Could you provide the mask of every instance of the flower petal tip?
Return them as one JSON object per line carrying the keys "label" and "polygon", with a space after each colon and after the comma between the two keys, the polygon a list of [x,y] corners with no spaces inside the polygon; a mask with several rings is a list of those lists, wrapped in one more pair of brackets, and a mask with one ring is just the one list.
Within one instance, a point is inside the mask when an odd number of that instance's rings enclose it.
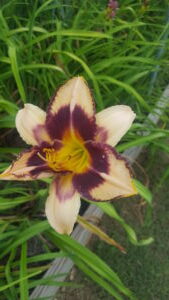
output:
{"label": "flower petal tip", "polygon": [[128,106],[124,106],[126,111],[126,114],[127,112],[130,116],[131,124],[133,122],[136,117],[136,113],[131,109],[132,108]]}
{"label": "flower petal tip", "polygon": [[46,113],[41,109],[33,104],[28,103],[23,106],[25,107],[20,110],[19,110],[16,116],[15,122],[17,130],[19,133],[21,137],[27,144],[36,145],[37,145],[39,141],[38,140],[35,134],[39,127],[40,127],[44,126],[46,117]]}
{"label": "flower petal tip", "polygon": [[11,169],[11,164],[5,171],[0,174],[0,180],[10,180],[12,175],[11,171],[10,173]]}
{"label": "flower petal tip", "polygon": [[72,184],[72,180],[70,175],[64,175],[66,176],[56,178],[50,186],[49,195],[46,202],[45,207],[45,212],[49,223],[54,230],[59,233],[62,234],[70,235],[73,230],[74,224],[75,224],[80,207],[80,195],[76,192],[75,191]]}
{"label": "flower petal tip", "polygon": [[133,180],[131,180],[131,192],[128,194],[122,196],[125,198],[137,195],[138,193],[138,192]]}
{"label": "flower petal tip", "polygon": [[133,188],[133,194],[130,196],[138,194],[138,191],[135,184],[133,180],[132,179],[131,184]]}
{"label": "flower petal tip", "polygon": [[54,230],[58,233],[62,235],[68,236],[71,235],[71,234],[73,230],[73,228],[57,228],[57,229],[53,227]]}
{"label": "flower petal tip", "polygon": [[6,174],[2,173],[0,175],[0,180],[7,180],[8,178],[8,172],[7,174],[5,173]]}

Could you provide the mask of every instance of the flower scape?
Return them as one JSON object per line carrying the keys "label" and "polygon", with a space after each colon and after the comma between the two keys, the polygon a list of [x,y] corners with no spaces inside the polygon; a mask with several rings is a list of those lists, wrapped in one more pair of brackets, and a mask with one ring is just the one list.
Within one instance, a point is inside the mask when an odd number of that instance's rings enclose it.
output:
{"label": "flower scape", "polygon": [[49,177],[54,177],[49,189],[49,195],[46,202],[45,212],[50,225],[58,232],[64,234],[70,234],[76,221],[80,207],[80,197],[88,199],[92,201],[106,201],[121,197],[127,197],[138,193],[133,183],[129,167],[125,159],[115,151],[114,147],[130,127],[135,117],[135,114],[130,107],[123,105],[117,105],[107,108],[100,112],[95,114],[95,107],[91,93],[83,77],[78,76],[71,79],[61,86],[52,98],[46,113],[38,107],[32,104],[25,104],[25,107],[18,112],[16,116],[16,127],[22,139],[28,144],[33,145],[30,149],[23,151],[15,161],[0,175],[0,179],[5,180],[34,180]]}

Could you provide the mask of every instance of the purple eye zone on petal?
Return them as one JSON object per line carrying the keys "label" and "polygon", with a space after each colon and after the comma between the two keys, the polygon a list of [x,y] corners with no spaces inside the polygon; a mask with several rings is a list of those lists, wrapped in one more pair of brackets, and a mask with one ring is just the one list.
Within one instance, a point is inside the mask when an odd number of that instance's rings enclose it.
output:
{"label": "purple eye zone on petal", "polygon": [[[75,190],[72,184],[72,187],[69,187],[69,189],[65,189],[63,185],[62,187],[62,183],[61,176],[59,179],[59,176],[56,180],[55,187],[55,191],[58,198],[60,202],[63,202],[70,199],[73,195],[75,192]],[[62,176],[64,176],[63,173]]]}
{"label": "purple eye zone on petal", "polygon": [[43,125],[38,125],[34,128],[33,133],[35,138],[39,145],[40,144],[43,142],[41,135],[42,131],[45,130],[45,126]]}
{"label": "purple eye zone on petal", "polygon": [[73,124],[74,128],[78,131],[81,137],[85,140],[93,140],[95,135],[96,129],[95,117],[89,118],[83,109],[78,105],[76,105],[73,111],[72,116]]}
{"label": "purple eye zone on petal", "polygon": [[91,157],[91,169],[87,172],[83,174],[78,174],[74,175],[73,182],[74,186],[83,197],[88,199],[90,200],[94,200],[90,194],[90,192],[93,188],[97,187],[103,183],[104,183],[104,179],[96,172],[103,172],[107,174],[109,173],[109,165],[107,152],[106,145],[103,145],[98,143],[90,142],[89,142],[85,144],[85,145]]}
{"label": "purple eye zone on petal", "polygon": [[37,155],[38,151],[39,153],[40,151],[39,147],[35,147],[35,149],[34,153],[30,157],[27,162],[27,166],[42,166],[43,163],[44,165],[44,161],[42,161],[42,159]]}
{"label": "purple eye zone on petal", "polygon": [[85,146],[89,152],[90,156],[92,160],[92,168],[100,172],[103,172],[108,173],[109,171],[109,166],[106,146],[102,144],[93,142],[89,142],[85,144]]}
{"label": "purple eye zone on petal", "polygon": [[102,127],[97,126],[97,133],[96,131],[97,141],[98,139],[100,143],[106,143],[108,137],[108,133],[106,129]]}
{"label": "purple eye zone on petal", "polygon": [[83,197],[88,199],[91,200],[95,200],[91,197],[90,193],[90,190],[96,187],[97,187],[104,182],[104,178],[103,180],[98,174],[93,171],[89,171],[88,173],[82,174],[74,175],[73,180],[73,184],[74,186],[77,190]]}
{"label": "purple eye zone on petal", "polygon": [[70,129],[70,127],[71,119],[74,128],[80,135],[83,139],[84,140],[91,140],[94,138],[96,130],[95,118],[93,116],[92,118],[88,117],[84,110],[78,105],[76,105],[71,116],[70,111],[70,107],[69,105],[65,105],[59,109],[57,113],[53,113],[49,111],[47,116],[46,125],[49,134],[52,139],[62,139],[64,134],[66,130]]}
{"label": "purple eye zone on petal", "polygon": [[[30,170],[30,174],[33,178],[37,178],[39,174],[43,172],[47,172],[51,173],[52,176],[51,169],[46,165],[43,166],[40,166],[31,171]],[[50,174],[49,175],[50,177]]]}
{"label": "purple eye zone on petal", "polygon": [[39,157],[37,153],[41,151],[40,150],[37,146],[35,149],[35,151],[32,155],[28,160],[27,162],[27,166],[35,166],[35,169],[31,170],[30,173],[31,176],[36,178],[41,172],[51,172],[51,170],[43,160]]}
{"label": "purple eye zone on petal", "polygon": [[58,112],[53,114],[49,110],[46,121],[46,126],[49,134],[52,139],[62,139],[66,129],[68,129],[70,126],[70,109],[69,105],[66,105],[61,108],[60,108]]}

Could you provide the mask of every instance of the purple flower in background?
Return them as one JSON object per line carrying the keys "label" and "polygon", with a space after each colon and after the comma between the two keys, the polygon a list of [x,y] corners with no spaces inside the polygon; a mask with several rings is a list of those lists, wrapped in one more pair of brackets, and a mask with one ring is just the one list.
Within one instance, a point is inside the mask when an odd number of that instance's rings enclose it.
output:
{"label": "purple flower in background", "polygon": [[109,0],[108,4],[107,8],[108,6],[107,10],[107,14],[108,18],[114,18],[116,14],[117,9],[118,11],[119,6],[118,1],[110,0]]}

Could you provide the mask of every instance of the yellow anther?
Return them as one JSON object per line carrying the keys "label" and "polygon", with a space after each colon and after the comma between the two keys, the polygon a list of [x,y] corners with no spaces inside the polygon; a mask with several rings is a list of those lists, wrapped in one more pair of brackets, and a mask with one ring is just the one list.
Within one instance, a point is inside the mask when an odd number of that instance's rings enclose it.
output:
{"label": "yellow anther", "polygon": [[45,157],[39,153],[39,157],[48,163],[48,166],[52,169],[57,172],[62,171],[71,171],[77,173],[81,173],[85,171],[86,171],[87,167],[88,167],[90,158],[87,150],[84,146],[82,142],[78,140],[78,141],[73,138],[69,137],[63,145],[61,149],[57,150],[53,148],[44,148],[43,150]]}

